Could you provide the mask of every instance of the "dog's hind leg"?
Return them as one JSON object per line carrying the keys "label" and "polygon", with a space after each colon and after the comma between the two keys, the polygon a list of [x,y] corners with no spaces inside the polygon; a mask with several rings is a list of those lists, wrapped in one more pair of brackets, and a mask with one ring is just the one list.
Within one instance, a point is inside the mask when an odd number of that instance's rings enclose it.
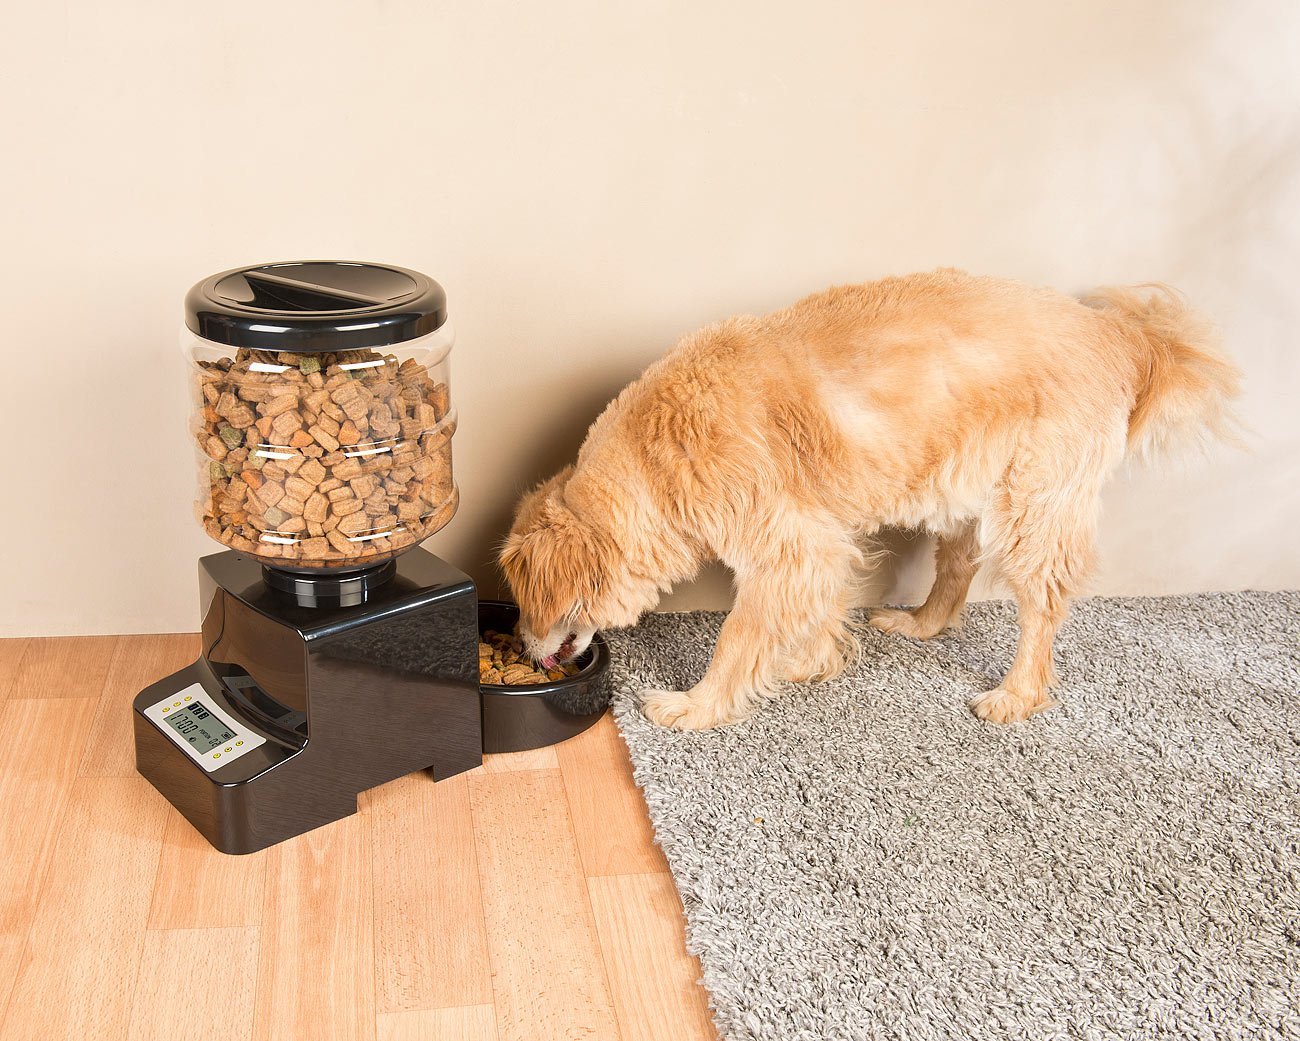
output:
{"label": "dog's hind leg", "polygon": [[703,729],[739,722],[748,717],[759,702],[770,695],[775,684],[808,666],[825,675],[843,668],[843,657],[854,645],[844,625],[861,551],[845,533],[805,530],[776,544],[760,539],[761,551],[747,546],[747,558],[734,564],[737,591],[734,605],[723,624],[710,665],[701,681],[689,691],[646,691],[643,710],[650,721],[679,729]]}
{"label": "dog's hind leg", "polygon": [[1104,467],[1096,460],[1080,463],[1079,469],[1054,487],[1037,487],[1013,471],[994,496],[985,528],[990,556],[996,557],[1017,601],[1020,634],[1013,665],[999,686],[972,699],[971,708],[978,717],[1003,724],[1023,720],[1056,704],[1049,691],[1057,682],[1052,658],[1055,634],[1068,615],[1069,604],[1094,565],[1095,555],[1095,530],[1099,509],[1099,490]]}
{"label": "dog's hind leg", "polygon": [[954,534],[941,536],[937,539],[935,555],[936,576],[931,591],[922,605],[912,610],[883,608],[872,610],[868,624],[879,630],[917,639],[929,639],[959,623],[971,582],[978,568],[977,558],[979,551],[975,522],[964,523]]}

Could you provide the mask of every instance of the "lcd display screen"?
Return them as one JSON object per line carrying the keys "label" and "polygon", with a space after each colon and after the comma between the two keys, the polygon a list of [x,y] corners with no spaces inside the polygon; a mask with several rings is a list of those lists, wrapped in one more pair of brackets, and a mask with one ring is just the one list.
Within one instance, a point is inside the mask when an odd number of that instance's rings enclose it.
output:
{"label": "lcd display screen", "polygon": [[196,703],[170,713],[162,718],[189,744],[201,753],[208,753],[234,739],[236,735],[203,705]]}

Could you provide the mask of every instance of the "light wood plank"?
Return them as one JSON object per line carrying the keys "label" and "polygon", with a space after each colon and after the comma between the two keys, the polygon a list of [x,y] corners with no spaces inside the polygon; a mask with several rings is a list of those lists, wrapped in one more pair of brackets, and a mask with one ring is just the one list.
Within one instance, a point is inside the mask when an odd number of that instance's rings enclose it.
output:
{"label": "light wood plank", "polygon": [[250,1039],[257,963],[258,937],[256,928],[207,928],[202,929],[153,932],[146,935],[135,991],[130,1032],[131,1041],[241,1041]]}
{"label": "light wood plank", "polygon": [[20,967],[21,958],[75,773],[86,739],[85,728],[76,722],[90,717],[96,705],[95,699],[16,699],[0,705],[0,734],[9,735],[0,745],[0,1011],[3,1007]]}
{"label": "light wood plank", "polygon": [[119,637],[113,636],[32,638],[21,659],[11,689],[10,698],[73,698],[96,697],[101,693]]}
{"label": "light wood plank", "polygon": [[611,715],[607,714],[591,728],[556,747],[585,874],[592,875],[666,872],[667,864],[657,844],[640,789],[635,785],[627,749]]}
{"label": "light wood plank", "polygon": [[558,771],[528,771],[473,775],[469,781],[500,1041],[544,1041],[581,1038],[590,1041],[619,1038],[580,862],[567,813],[562,782]]}
{"label": "light wood plank", "polygon": [[135,769],[132,703],[136,695],[146,686],[195,661],[199,652],[198,634],[164,634],[158,635],[120,637],[105,677],[100,704],[90,731],[90,740],[79,772],[84,776],[133,776]]}
{"label": "light wood plank", "polygon": [[258,1041],[372,1041],[376,1030],[371,863],[369,817],[357,814],[270,848],[263,914],[253,1037]]}
{"label": "light wood plank", "polygon": [[235,857],[219,852],[173,807],[169,812],[147,928],[169,930],[256,926],[261,923],[268,850]]}
{"label": "light wood plank", "polygon": [[491,1004],[477,1006],[380,1014],[378,1018],[378,1041],[497,1041],[494,1010]]}
{"label": "light wood plank", "polygon": [[371,825],[373,846],[377,1009],[385,1012],[487,1004],[493,999],[467,779],[463,775],[436,782],[421,771],[364,794]]}
{"label": "light wood plank", "polygon": [[26,955],[0,1030],[6,1041],[48,1041],[52,1038],[128,1039],[130,1012],[141,957],[149,894],[157,867],[166,807],[164,799],[142,778],[77,778],[73,782],[65,813],[29,935]]}
{"label": "light wood plank", "polygon": [[9,697],[11,689],[18,673],[20,663],[30,643],[28,638],[8,638],[0,640],[0,702]]}
{"label": "light wood plank", "polygon": [[483,763],[483,770],[490,773],[499,773],[526,770],[555,770],[558,766],[555,749],[552,745],[543,748],[507,753],[500,753],[484,756]]}
{"label": "light wood plank", "polygon": [[697,960],[686,953],[682,908],[670,874],[599,876],[588,880],[589,893],[608,972],[619,1024],[625,1041],[658,1041],[667,1037],[679,1041],[713,1041],[716,1037],[708,1010],[707,994],[699,984],[700,968]]}

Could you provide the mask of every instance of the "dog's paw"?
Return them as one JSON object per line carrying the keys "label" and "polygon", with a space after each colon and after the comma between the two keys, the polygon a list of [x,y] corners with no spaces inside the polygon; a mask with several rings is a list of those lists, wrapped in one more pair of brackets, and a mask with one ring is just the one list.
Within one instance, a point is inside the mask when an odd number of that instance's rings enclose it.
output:
{"label": "dog's paw", "polygon": [[1002,687],[980,694],[970,701],[969,706],[976,716],[986,721],[1003,724],[1023,721],[1038,713],[1055,706],[1057,701],[1044,691],[1026,694],[1016,692]]}
{"label": "dog's paw", "polygon": [[871,610],[868,625],[885,633],[902,635],[908,638],[926,640],[934,637],[943,631],[943,626],[922,625],[913,611],[893,608],[880,608]]}
{"label": "dog's paw", "polygon": [[657,725],[680,730],[703,730],[740,721],[724,717],[718,712],[717,706],[706,700],[692,696],[691,692],[681,691],[647,690],[643,692],[642,711],[646,718]]}

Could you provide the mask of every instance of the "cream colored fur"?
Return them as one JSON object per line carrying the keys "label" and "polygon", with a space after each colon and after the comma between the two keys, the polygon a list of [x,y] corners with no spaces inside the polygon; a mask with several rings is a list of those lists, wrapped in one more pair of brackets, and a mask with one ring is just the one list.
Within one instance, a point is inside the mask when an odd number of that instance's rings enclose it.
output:
{"label": "cream colored fur", "polygon": [[1002,685],[971,702],[979,717],[1000,723],[1021,720],[1053,704],[1052,639],[1094,561],[1100,487],[1125,454],[1224,426],[1240,374],[1216,352],[1208,326],[1164,287],[1100,290],[1086,302],[1021,283],[944,270],[827,290],[765,317],[735,317],[690,335],[622,392],[592,426],[575,464],[523,498],[500,560],[519,603],[527,646],[536,657],[581,652],[597,628],[632,625],[671,586],[717,557],[734,571],[736,596],[706,674],[691,691],[648,691],[644,712],[658,724],[701,729],[742,720],[784,680],[815,681],[837,675],[856,646],[846,623],[867,537],[885,525],[924,530],[938,535],[935,586],[920,608],[875,611],[870,624],[887,632],[926,639],[958,621],[973,574],[983,560],[997,565],[1019,604],[1020,642]]}

